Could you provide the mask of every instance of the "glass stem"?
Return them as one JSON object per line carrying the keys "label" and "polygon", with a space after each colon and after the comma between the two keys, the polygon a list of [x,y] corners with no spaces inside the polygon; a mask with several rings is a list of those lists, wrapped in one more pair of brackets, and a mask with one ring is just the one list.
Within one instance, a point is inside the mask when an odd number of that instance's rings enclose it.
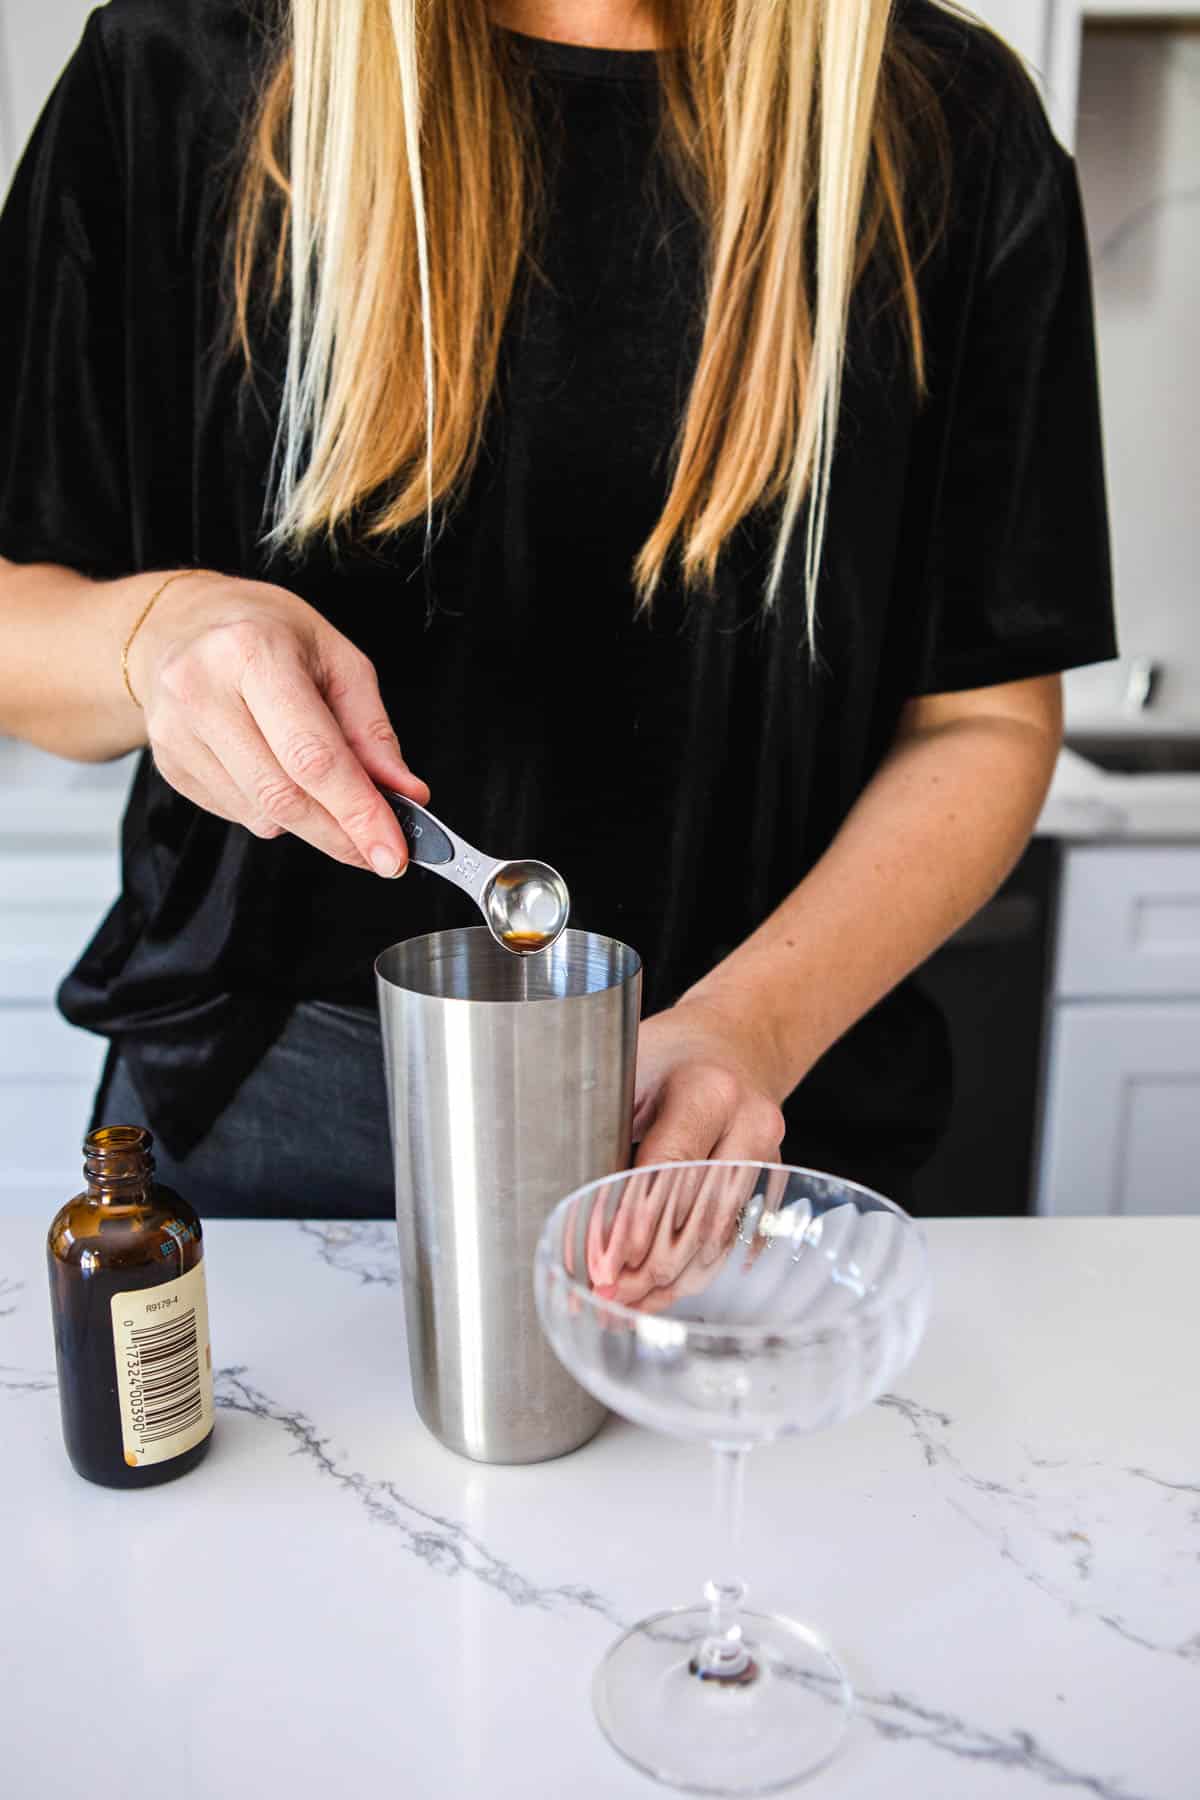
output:
{"label": "glass stem", "polygon": [[[734,1685],[744,1685],[757,1678],[758,1670],[743,1641],[739,1613],[746,1594],[745,1584],[737,1580],[708,1580],[703,1589],[709,1608],[708,1631],[691,1663],[691,1671],[702,1679]],[[743,1512],[744,1474],[749,1445],[715,1445],[715,1530],[726,1575],[732,1573],[739,1563]]]}

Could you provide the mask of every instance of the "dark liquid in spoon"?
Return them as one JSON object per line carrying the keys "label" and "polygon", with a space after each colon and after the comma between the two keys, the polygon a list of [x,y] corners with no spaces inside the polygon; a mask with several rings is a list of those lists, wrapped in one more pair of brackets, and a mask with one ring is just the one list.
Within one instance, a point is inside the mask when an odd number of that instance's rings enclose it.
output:
{"label": "dark liquid in spoon", "polygon": [[504,944],[511,950],[523,956],[543,951],[552,941],[551,935],[545,932],[508,930],[503,933]]}

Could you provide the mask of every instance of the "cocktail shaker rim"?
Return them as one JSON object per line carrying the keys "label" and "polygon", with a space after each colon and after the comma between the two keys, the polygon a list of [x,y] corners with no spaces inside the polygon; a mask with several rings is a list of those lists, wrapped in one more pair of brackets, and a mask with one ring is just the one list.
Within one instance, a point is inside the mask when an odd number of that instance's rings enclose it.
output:
{"label": "cocktail shaker rim", "polygon": [[603,986],[578,994],[532,993],[507,999],[485,996],[431,995],[416,987],[410,987],[386,973],[382,965],[398,949],[418,956],[423,945],[452,936],[493,940],[486,927],[471,925],[434,931],[399,940],[381,951],[374,960],[373,969],[377,981],[420,998],[436,1000],[438,1004],[455,1007],[521,1007],[541,1001],[552,1001],[561,1007],[593,1002],[597,994],[630,984],[645,972],[641,955],[631,946],[606,934],[575,927],[568,928],[548,951],[539,953],[550,958],[569,949],[572,943],[582,939],[614,947],[627,960],[619,975]]}

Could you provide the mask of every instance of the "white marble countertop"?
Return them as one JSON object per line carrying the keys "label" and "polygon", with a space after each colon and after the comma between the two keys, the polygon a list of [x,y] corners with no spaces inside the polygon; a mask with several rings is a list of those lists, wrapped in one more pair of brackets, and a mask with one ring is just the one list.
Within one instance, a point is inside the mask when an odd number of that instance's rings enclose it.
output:
{"label": "white marble countertop", "polygon": [[[217,1373],[218,1437],[207,1461],[181,1481],[133,1494],[93,1488],[73,1475],[60,1443],[40,1220],[0,1219],[0,1428],[5,1449],[0,1524],[0,1789],[14,1800],[244,1800],[439,1796],[439,1800],[615,1800],[661,1792],[611,1753],[590,1716],[589,1676],[621,1623],[691,1598],[707,1567],[707,1454],[616,1421],[574,1457],[527,1468],[483,1468],[446,1453],[416,1420],[409,1397],[393,1227],[214,1222],[208,1233],[210,1309]],[[765,1447],[750,1460],[745,1568],[754,1603],[819,1623],[841,1651],[861,1692],[860,1712],[840,1757],[804,1791],[833,1800],[1028,1800],[1073,1793],[1095,1800],[1187,1800],[1196,1795],[1200,1672],[1200,1316],[1194,1299],[1200,1220],[934,1220],[935,1316],[898,1393],[827,1435]]]}

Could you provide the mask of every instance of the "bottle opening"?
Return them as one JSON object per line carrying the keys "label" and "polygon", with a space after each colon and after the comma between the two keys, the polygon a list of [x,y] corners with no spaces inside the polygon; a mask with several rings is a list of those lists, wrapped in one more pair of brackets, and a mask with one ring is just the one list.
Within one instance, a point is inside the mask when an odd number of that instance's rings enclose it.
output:
{"label": "bottle opening", "polygon": [[85,1154],[97,1154],[113,1153],[126,1155],[139,1152],[149,1153],[153,1144],[152,1134],[146,1128],[126,1125],[100,1127],[86,1135],[83,1146]]}
{"label": "bottle opening", "polygon": [[114,1125],[100,1128],[87,1134],[84,1141],[84,1172],[90,1188],[126,1190],[132,1186],[144,1186],[151,1178],[155,1164],[152,1152],[153,1135],[143,1127],[128,1125]]}

